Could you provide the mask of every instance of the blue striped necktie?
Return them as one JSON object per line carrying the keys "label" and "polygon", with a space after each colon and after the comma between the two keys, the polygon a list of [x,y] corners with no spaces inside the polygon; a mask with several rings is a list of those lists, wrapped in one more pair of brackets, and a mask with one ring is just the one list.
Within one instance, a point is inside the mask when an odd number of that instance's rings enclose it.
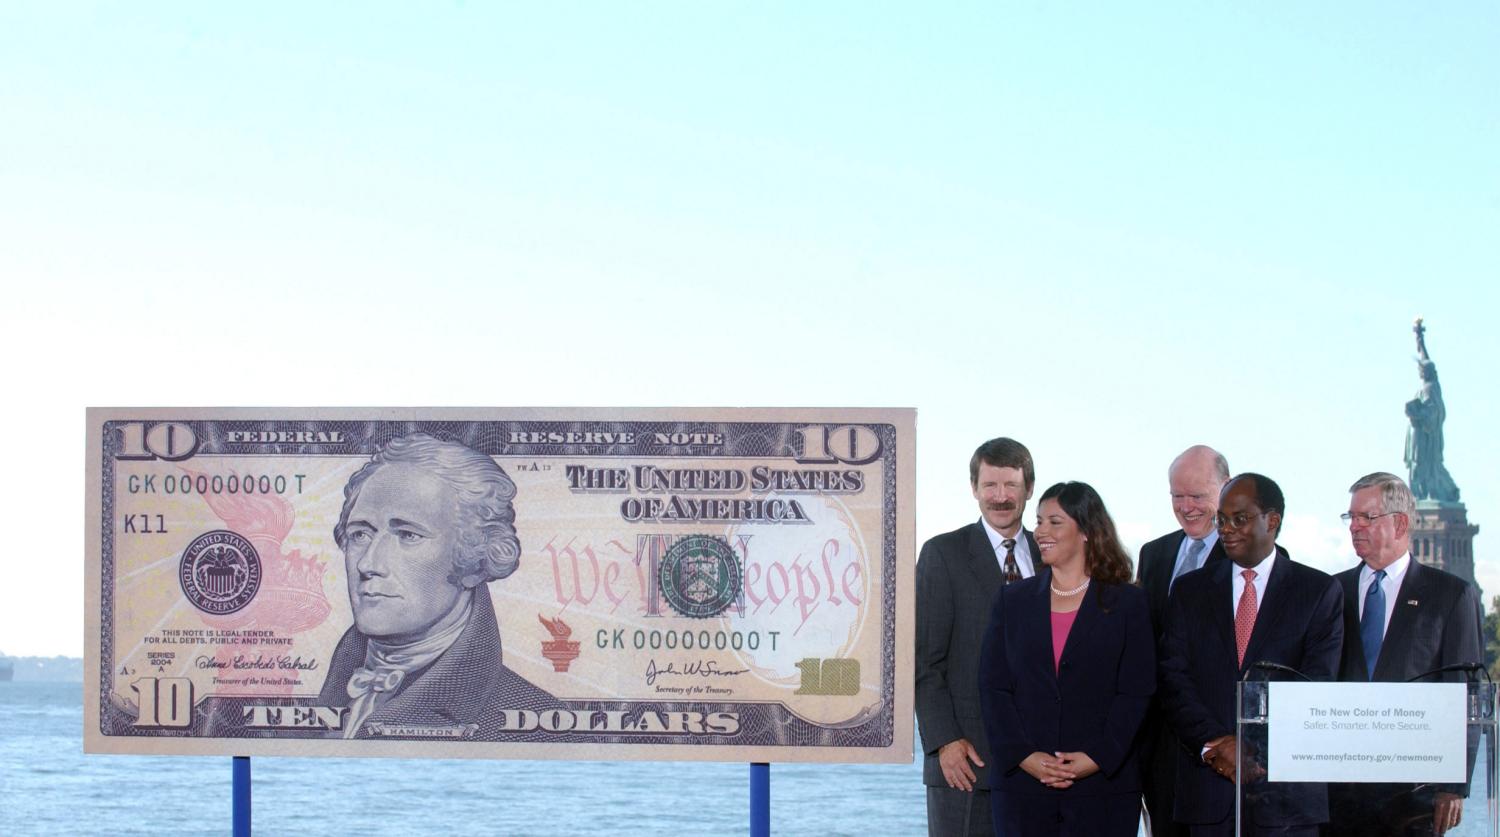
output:
{"label": "blue striped necktie", "polygon": [[1367,676],[1372,680],[1382,643],[1385,624],[1386,600],[1382,587],[1382,582],[1387,573],[1382,569],[1376,571],[1367,591],[1360,628],[1361,639],[1367,668]]}

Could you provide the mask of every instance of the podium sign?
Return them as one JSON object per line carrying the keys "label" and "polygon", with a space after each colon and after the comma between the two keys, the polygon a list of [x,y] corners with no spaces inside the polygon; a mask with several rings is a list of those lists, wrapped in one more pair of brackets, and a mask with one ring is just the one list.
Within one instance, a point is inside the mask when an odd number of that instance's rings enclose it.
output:
{"label": "podium sign", "polygon": [[[1497,692],[1495,683],[1330,683],[1253,681],[1240,684],[1237,721],[1236,834],[1251,834],[1256,826],[1279,825],[1316,826],[1327,822],[1369,837],[1478,837],[1500,837],[1500,774],[1497,769]],[[1458,825],[1435,823],[1438,811],[1450,817],[1457,802]]]}
{"label": "podium sign", "polygon": [[1466,689],[1463,684],[1278,682],[1269,684],[1267,778],[1273,782],[1463,782],[1466,777]]}

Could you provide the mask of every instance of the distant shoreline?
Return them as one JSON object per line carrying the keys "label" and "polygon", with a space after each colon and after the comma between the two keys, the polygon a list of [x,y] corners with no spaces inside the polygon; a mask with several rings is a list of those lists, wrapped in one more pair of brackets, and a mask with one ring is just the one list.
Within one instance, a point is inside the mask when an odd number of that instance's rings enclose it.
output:
{"label": "distant shoreline", "polygon": [[13,666],[12,682],[82,682],[83,668],[83,658],[58,656],[50,657],[22,656],[0,656],[0,669]]}

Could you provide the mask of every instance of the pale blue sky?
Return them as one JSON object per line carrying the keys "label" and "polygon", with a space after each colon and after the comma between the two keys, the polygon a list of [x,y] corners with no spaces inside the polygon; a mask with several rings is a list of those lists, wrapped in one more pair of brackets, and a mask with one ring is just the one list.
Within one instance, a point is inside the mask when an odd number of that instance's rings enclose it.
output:
{"label": "pale blue sky", "polygon": [[86,404],[915,406],[918,410],[918,539],[975,519],[964,468],[977,442],[1005,433],[1032,446],[1041,483],[1080,478],[1099,487],[1132,547],[1173,527],[1163,470],[1180,448],[1203,441],[1283,483],[1290,506],[1284,541],[1298,558],[1333,571],[1354,561],[1337,519],[1351,481],[1371,469],[1402,470],[1403,402],[1417,390],[1410,319],[1425,314],[1448,405],[1447,461],[1481,530],[1476,546],[1486,596],[1500,593],[1500,504],[1495,319],[1500,248],[1500,8],[1491,3],[1361,4],[538,4],[154,5],[10,3],[0,6],[0,350],[5,353],[7,455],[0,501],[20,525],[0,569],[0,650],[81,654],[83,408]]}

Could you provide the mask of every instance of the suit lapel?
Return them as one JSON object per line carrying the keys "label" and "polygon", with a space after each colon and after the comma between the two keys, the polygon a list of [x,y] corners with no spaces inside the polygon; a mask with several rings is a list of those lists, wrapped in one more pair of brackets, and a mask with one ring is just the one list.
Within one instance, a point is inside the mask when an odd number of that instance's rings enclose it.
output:
{"label": "suit lapel", "polygon": [[1249,664],[1255,661],[1266,636],[1274,631],[1281,613],[1285,610],[1289,596],[1286,588],[1290,571],[1288,553],[1277,546],[1275,559],[1262,601],[1257,602],[1257,611],[1255,624],[1245,654],[1244,663]]}
{"label": "suit lapel", "polygon": [[[1413,624],[1419,613],[1420,602],[1426,596],[1427,580],[1428,576],[1424,567],[1414,559],[1409,559],[1408,568],[1396,595],[1395,605],[1381,645],[1381,653],[1376,665],[1375,678],[1379,680],[1402,679],[1394,669],[1409,657],[1405,647],[1410,641]],[[1431,664],[1436,665],[1438,661],[1434,660]]]}
{"label": "suit lapel", "polygon": [[1210,614],[1210,620],[1228,654],[1228,659],[1235,659],[1236,649],[1233,621],[1232,584],[1231,571],[1236,566],[1231,562],[1224,562],[1212,570],[1212,583],[1208,597],[1209,601],[1204,603]]}
{"label": "suit lapel", "polygon": [[[1065,641],[1061,661],[1068,662],[1071,654],[1078,653],[1077,649],[1086,645],[1088,641],[1087,637],[1100,621],[1102,615],[1097,602],[1097,585],[1090,584],[1079,607],[1075,620]],[[1050,600],[1049,602],[1049,630],[1050,628]]]}
{"label": "suit lapel", "polygon": [[995,551],[990,542],[983,524],[977,522],[971,526],[968,547],[971,570],[977,581],[984,600],[990,602],[1004,581]]}
{"label": "suit lapel", "polygon": [[1148,590],[1153,591],[1153,595],[1159,595],[1162,608],[1168,595],[1177,558],[1181,550],[1181,546],[1187,534],[1180,529],[1173,535],[1169,536],[1169,540],[1161,556],[1163,560],[1156,561],[1153,568],[1153,578],[1147,581]]}
{"label": "suit lapel", "polygon": [[1038,576],[1039,583],[1032,595],[1028,596],[1027,607],[1027,624],[1038,626],[1032,635],[1036,638],[1032,646],[1035,663],[1052,676],[1045,679],[1057,691],[1057,671],[1053,656],[1050,595],[1051,569],[1044,566]]}
{"label": "suit lapel", "polygon": [[1205,559],[1203,566],[1208,567],[1213,566],[1220,562],[1227,561],[1227,556],[1220,541],[1216,540],[1214,545]]}
{"label": "suit lapel", "polygon": [[1346,674],[1353,672],[1358,674],[1360,680],[1368,680],[1368,671],[1360,635],[1360,616],[1358,594],[1360,570],[1358,566],[1351,572],[1345,572],[1338,575],[1345,601],[1344,617],[1345,647],[1350,659],[1343,669]]}

